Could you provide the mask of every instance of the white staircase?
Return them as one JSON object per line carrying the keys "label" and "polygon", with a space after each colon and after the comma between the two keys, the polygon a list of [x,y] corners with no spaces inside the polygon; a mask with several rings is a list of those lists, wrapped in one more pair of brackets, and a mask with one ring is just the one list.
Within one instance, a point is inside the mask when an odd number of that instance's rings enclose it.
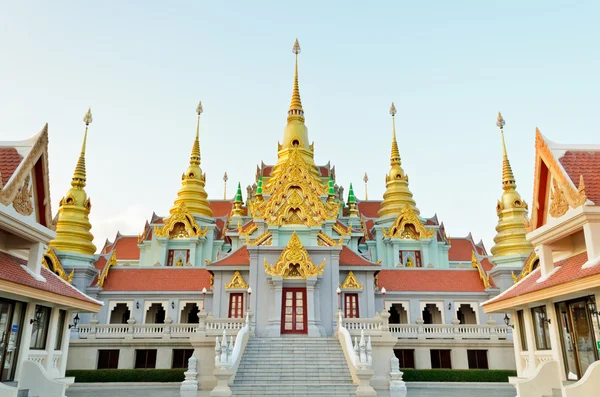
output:
{"label": "white staircase", "polygon": [[356,387],[353,383],[345,358],[339,343],[335,338],[282,337],[280,338],[253,338],[249,340],[242,358],[231,389],[234,396],[285,396],[294,397],[309,396],[313,397],[326,396],[350,397],[355,395]]}

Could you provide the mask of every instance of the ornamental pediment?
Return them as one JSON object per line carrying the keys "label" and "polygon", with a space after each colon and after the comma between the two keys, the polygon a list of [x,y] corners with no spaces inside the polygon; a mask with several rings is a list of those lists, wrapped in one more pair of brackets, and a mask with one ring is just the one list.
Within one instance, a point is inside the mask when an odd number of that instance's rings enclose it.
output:
{"label": "ornamental pediment", "polygon": [[182,201],[177,207],[174,213],[166,219],[163,226],[154,226],[154,234],[158,237],[167,237],[170,239],[177,239],[192,238],[206,236],[209,227],[201,228],[198,224],[191,213]]}
{"label": "ornamental pediment", "polygon": [[304,279],[324,274],[325,260],[318,266],[314,264],[310,255],[301,242],[295,231],[291,238],[274,265],[270,265],[265,258],[264,263],[266,275],[277,276],[287,279]]}
{"label": "ornamental pediment", "polygon": [[411,206],[406,203],[391,228],[382,230],[385,238],[394,238],[418,240],[425,239],[429,239],[434,237],[435,233],[435,229],[427,229]]}

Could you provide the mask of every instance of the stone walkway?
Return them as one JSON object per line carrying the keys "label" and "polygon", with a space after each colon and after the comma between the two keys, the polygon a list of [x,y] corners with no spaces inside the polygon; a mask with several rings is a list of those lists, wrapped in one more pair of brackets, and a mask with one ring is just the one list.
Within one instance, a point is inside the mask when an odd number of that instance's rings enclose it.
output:
{"label": "stone walkway", "polygon": [[[471,384],[467,385],[454,385],[450,387],[444,387],[444,385],[424,386],[411,386],[409,383],[408,390],[408,397],[511,397],[515,397],[515,391],[513,387],[505,387],[499,386],[488,387],[484,385]],[[179,388],[159,386],[147,387],[138,385],[134,388],[114,388],[114,385],[106,384],[106,386],[85,387],[77,386],[68,389],[67,393],[67,397],[180,397]],[[197,397],[208,397],[210,392],[199,392]],[[378,397],[389,397],[389,392],[378,392]]]}

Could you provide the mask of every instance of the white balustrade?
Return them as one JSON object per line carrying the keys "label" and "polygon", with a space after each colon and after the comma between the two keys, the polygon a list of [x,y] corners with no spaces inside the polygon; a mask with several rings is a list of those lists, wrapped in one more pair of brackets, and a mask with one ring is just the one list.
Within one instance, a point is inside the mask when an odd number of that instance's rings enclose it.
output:
{"label": "white balustrade", "polygon": [[481,340],[502,339],[508,339],[510,332],[510,328],[504,325],[486,324],[469,325],[463,324],[390,324],[389,327],[391,333],[401,339],[477,339]]}
{"label": "white balustrade", "polygon": [[242,318],[242,326],[237,335],[234,343],[233,338],[230,334],[228,342],[227,330],[232,328],[223,328],[221,340],[219,340],[219,336],[216,337],[215,352],[215,367],[222,369],[228,369],[234,366],[241,357],[241,350],[244,337],[248,334],[249,330],[250,317],[248,312],[246,319]]}

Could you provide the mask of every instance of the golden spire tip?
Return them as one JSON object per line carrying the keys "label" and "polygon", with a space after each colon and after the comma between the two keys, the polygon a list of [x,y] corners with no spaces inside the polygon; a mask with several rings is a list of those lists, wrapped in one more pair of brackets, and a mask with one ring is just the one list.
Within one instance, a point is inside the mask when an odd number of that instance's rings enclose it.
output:
{"label": "golden spire tip", "polygon": [[196,113],[197,113],[199,117],[203,111],[202,103],[200,100],[199,103],[196,109]]}
{"label": "golden spire tip", "polygon": [[498,127],[502,130],[505,124],[505,120],[503,118],[501,114],[501,112],[498,112],[497,120],[496,125]]}
{"label": "golden spire tip", "polygon": [[83,119],[83,120],[87,127],[88,126],[92,123],[93,119],[92,117],[91,108],[88,108],[88,110],[85,115]]}
{"label": "golden spire tip", "polygon": [[393,101],[390,108],[390,115],[391,113],[392,117],[394,117],[396,113],[396,109]]}
{"label": "golden spire tip", "polygon": [[293,52],[296,56],[297,55],[301,52],[301,49],[299,43],[298,38],[296,38],[293,48]]}

